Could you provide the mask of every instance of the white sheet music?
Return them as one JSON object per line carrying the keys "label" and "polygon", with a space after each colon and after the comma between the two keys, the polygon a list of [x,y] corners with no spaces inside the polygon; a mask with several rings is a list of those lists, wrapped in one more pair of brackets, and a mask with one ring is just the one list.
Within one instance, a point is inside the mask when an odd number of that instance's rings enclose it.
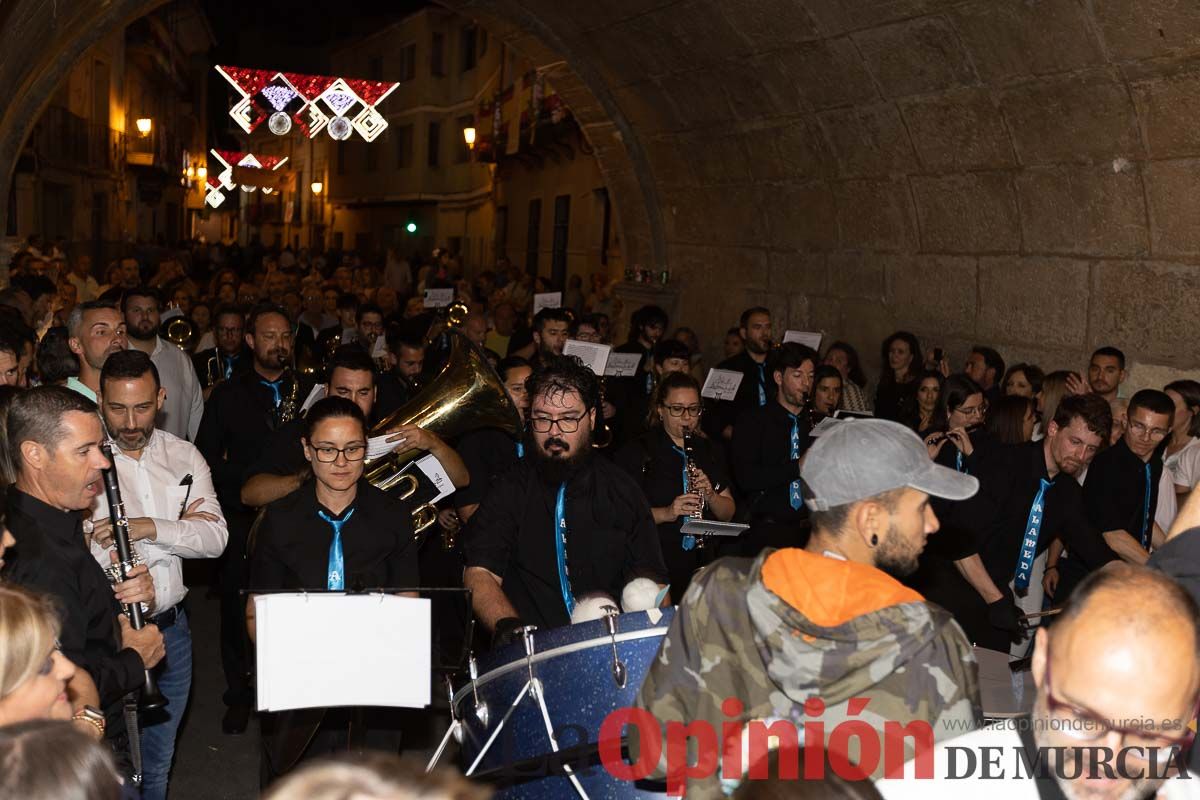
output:
{"label": "white sheet music", "polygon": [[324,384],[315,384],[312,389],[304,401],[300,409],[301,414],[305,413],[314,404],[325,397],[326,391]]}
{"label": "white sheet music", "polygon": [[611,346],[603,344],[584,342],[578,340],[568,339],[564,346],[564,355],[576,356],[598,376],[603,376],[610,356]]}
{"label": "white sheet music", "polygon": [[560,308],[562,304],[562,292],[551,292],[549,293],[538,293],[533,295],[533,314],[536,314],[544,308]]}
{"label": "white sheet music", "polygon": [[608,357],[604,375],[612,377],[631,377],[637,374],[639,365],[643,356],[639,353],[623,353],[611,352]]}
{"label": "white sheet music", "polygon": [[738,388],[744,376],[739,371],[710,368],[701,392],[701,397],[732,401],[736,396]]}
{"label": "white sheet music", "polygon": [[815,350],[819,351],[823,335],[821,332],[810,332],[791,330],[786,330],[783,339],[783,343],[796,342],[800,344],[805,345]]}
{"label": "white sheet music", "polygon": [[257,635],[257,705],[259,711],[278,711],[300,708],[347,706],[427,707],[430,703],[431,653],[430,600],[386,595],[362,595],[289,593],[261,595],[254,597]]}
{"label": "white sheet music", "polygon": [[453,492],[455,487],[443,465],[434,455],[429,454],[416,461],[416,465],[433,484],[438,491],[438,496],[426,502],[436,503]]}
{"label": "white sheet music", "polygon": [[454,288],[437,288],[435,289],[426,289],[424,296],[424,308],[438,308],[448,306],[454,301]]}

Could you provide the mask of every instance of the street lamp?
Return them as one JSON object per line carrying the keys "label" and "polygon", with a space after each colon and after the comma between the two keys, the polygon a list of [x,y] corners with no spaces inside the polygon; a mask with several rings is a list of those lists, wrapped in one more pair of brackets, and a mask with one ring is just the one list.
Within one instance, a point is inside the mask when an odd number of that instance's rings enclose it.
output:
{"label": "street lamp", "polygon": [[149,135],[152,129],[153,124],[151,118],[138,118],[136,121],[136,127],[140,135],[144,137]]}
{"label": "street lamp", "polygon": [[469,150],[473,150],[476,142],[476,129],[473,127],[464,127],[463,132],[464,140]]}
{"label": "street lamp", "polygon": [[311,190],[314,195],[320,195],[325,187],[321,181],[313,181],[310,186]]}
{"label": "street lamp", "polygon": [[196,170],[196,175],[199,181],[206,181],[207,177],[207,168],[204,166],[199,166]]}

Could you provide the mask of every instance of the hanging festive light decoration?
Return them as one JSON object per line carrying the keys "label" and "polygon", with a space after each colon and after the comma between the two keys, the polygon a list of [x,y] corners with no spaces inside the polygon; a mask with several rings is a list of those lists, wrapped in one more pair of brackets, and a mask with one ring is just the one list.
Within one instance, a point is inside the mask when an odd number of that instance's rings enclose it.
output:
{"label": "hanging festive light decoration", "polygon": [[226,200],[226,196],[222,191],[221,183],[215,178],[208,178],[206,182],[206,191],[205,202],[214,209],[218,207]]}
{"label": "hanging festive light decoration", "polygon": [[[210,153],[222,167],[215,177],[209,177],[206,167],[200,167],[196,173],[202,178],[206,178],[206,202],[213,208],[219,207],[227,197],[225,193],[239,187],[234,180],[234,167],[274,171],[280,169],[289,159],[285,156],[270,156],[234,151],[212,149]],[[259,185],[242,184],[240,188],[247,193],[255,192]],[[264,195],[274,193],[274,187],[263,186]]]}
{"label": "hanging festive light decoration", "polygon": [[228,112],[244,131],[251,133],[266,120],[270,131],[277,135],[286,135],[296,124],[310,139],[327,127],[330,136],[336,140],[346,140],[356,131],[369,143],[387,128],[387,121],[375,107],[396,89],[399,83],[342,78],[217,65],[216,69],[242,97]]}

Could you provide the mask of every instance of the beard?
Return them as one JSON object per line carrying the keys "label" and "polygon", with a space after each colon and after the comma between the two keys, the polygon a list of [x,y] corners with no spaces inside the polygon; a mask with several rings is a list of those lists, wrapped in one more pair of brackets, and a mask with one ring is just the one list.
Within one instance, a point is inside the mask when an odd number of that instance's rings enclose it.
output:
{"label": "beard", "polygon": [[138,451],[144,449],[152,436],[155,425],[151,425],[143,428],[109,428],[119,448],[123,451]]}
{"label": "beard", "polygon": [[290,349],[278,348],[274,348],[265,353],[261,357],[256,355],[256,359],[264,368],[272,370],[287,368],[291,362],[291,353]]}
{"label": "beard", "polygon": [[[568,482],[589,463],[593,456],[591,433],[590,429],[573,450],[565,440],[557,436],[552,436],[543,443],[534,443],[534,467],[540,479],[548,485],[556,485]],[[553,446],[562,448],[555,451],[548,450]]]}
{"label": "beard", "polygon": [[148,341],[156,338],[158,330],[157,326],[153,323],[149,321],[145,321],[136,325],[127,327],[127,333],[129,337],[134,338],[140,341]]}
{"label": "beard", "polygon": [[745,349],[754,354],[761,355],[769,352],[770,348],[769,342],[763,344],[753,339],[745,339],[744,345]]}
{"label": "beard", "polygon": [[875,566],[882,571],[895,578],[903,578],[912,574],[917,570],[919,563],[919,557],[923,548],[917,548],[910,544],[898,531],[894,526],[890,526],[886,536],[883,540],[875,554]]}

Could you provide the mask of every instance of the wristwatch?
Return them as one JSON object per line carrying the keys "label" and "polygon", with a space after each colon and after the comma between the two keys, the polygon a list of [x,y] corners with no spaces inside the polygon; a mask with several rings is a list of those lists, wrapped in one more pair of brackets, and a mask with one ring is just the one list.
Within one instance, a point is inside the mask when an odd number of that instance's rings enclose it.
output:
{"label": "wristwatch", "polygon": [[91,706],[85,705],[73,715],[72,721],[83,721],[96,727],[103,739],[106,730],[106,719],[103,713],[99,710]]}

